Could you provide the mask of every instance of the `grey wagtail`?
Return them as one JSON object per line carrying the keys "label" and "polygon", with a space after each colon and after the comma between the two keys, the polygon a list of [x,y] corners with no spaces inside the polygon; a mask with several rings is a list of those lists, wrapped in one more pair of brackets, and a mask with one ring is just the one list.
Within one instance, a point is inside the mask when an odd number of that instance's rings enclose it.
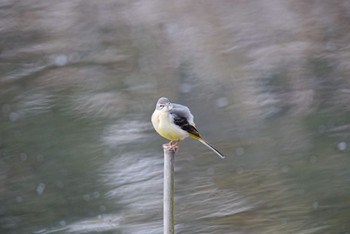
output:
{"label": "grey wagtail", "polygon": [[189,136],[199,141],[209,148],[222,158],[225,158],[225,156],[203,139],[200,135],[198,131],[195,126],[194,118],[188,107],[179,104],[171,103],[166,97],[161,97],[158,101],[156,105],[155,111],[153,112],[151,120],[154,128],[158,134],[165,138],[171,141],[165,145],[172,149],[176,149],[178,146],[178,142]]}

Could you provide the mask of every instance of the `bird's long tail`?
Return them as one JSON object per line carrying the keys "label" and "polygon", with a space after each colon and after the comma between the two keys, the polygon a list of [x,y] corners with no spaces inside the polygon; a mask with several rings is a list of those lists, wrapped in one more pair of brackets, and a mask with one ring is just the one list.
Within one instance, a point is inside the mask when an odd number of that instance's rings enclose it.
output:
{"label": "bird's long tail", "polygon": [[226,157],[220,152],[216,149],[203,139],[201,138],[197,138],[198,140],[213,151],[219,156],[223,159]]}

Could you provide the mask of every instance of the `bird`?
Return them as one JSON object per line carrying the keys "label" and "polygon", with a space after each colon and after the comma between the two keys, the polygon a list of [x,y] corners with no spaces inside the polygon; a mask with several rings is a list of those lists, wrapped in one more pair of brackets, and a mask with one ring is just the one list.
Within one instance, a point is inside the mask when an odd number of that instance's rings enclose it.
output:
{"label": "bird", "polygon": [[226,157],[215,148],[202,138],[197,129],[194,122],[194,117],[188,107],[180,104],[171,103],[167,97],[162,97],[157,101],[156,106],[151,118],[151,121],[154,128],[159,135],[171,141],[164,145],[170,150],[177,150],[179,141],[185,139],[186,137],[190,137],[199,141],[210,149],[223,159]]}

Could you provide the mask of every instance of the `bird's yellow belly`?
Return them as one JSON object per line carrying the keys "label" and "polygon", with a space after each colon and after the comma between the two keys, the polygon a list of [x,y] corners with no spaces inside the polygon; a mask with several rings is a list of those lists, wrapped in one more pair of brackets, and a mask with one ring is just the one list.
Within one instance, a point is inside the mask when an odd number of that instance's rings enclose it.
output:
{"label": "bird's yellow belly", "polygon": [[164,127],[166,128],[161,128],[156,131],[161,135],[161,136],[170,140],[177,141],[177,140],[181,140],[186,137],[184,134],[176,129],[172,128],[170,128]]}
{"label": "bird's yellow belly", "polygon": [[184,138],[188,136],[188,133],[180,128],[180,127],[175,125],[169,117],[170,116],[166,113],[162,113],[156,116],[158,117],[155,119],[152,118],[152,122],[156,131],[163,137],[167,139],[175,141],[184,139]]}

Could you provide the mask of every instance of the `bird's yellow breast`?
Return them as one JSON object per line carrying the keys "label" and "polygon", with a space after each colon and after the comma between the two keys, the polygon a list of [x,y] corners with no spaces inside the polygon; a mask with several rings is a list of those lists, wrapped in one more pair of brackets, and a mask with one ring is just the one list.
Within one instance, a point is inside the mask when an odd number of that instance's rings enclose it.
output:
{"label": "bird's yellow breast", "polygon": [[159,134],[163,137],[167,139],[175,141],[176,140],[181,140],[188,136],[188,133],[175,124],[171,118],[170,114],[168,112],[160,111],[157,110],[153,113],[152,118],[152,122],[153,126],[157,132]]}

